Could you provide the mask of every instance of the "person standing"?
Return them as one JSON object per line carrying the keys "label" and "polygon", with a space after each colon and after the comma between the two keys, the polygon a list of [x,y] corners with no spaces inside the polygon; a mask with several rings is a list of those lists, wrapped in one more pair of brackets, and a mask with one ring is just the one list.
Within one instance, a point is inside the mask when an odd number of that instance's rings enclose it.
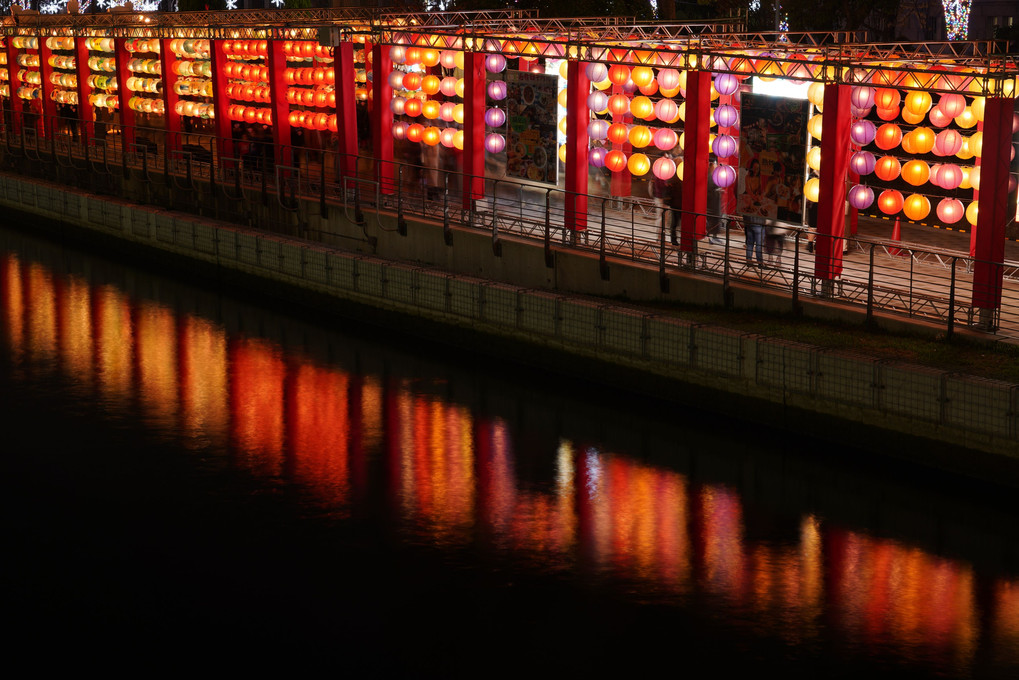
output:
{"label": "person standing", "polygon": [[746,259],[748,267],[753,265],[754,256],[756,256],[757,265],[763,267],[763,254],[762,249],[764,238],[764,219],[757,213],[745,213],[743,217],[746,248]]}
{"label": "person standing", "polygon": [[683,201],[683,183],[677,174],[669,181],[669,204],[671,215],[671,219],[670,238],[672,245],[678,245],[678,231],[682,217]]}

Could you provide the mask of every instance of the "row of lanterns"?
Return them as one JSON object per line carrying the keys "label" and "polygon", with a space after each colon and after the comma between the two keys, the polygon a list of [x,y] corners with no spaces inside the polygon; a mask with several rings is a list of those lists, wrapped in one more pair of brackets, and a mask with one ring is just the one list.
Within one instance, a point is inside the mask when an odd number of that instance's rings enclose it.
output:
{"label": "row of lanterns", "polygon": [[[198,97],[207,98],[212,96],[212,71],[209,57],[210,45],[208,40],[192,40],[174,39],[169,46],[177,59],[171,63],[171,70],[181,78],[177,80],[174,89],[177,94],[186,97]],[[190,99],[180,99],[175,103],[174,110],[175,115],[211,119],[215,117],[214,104]]]}

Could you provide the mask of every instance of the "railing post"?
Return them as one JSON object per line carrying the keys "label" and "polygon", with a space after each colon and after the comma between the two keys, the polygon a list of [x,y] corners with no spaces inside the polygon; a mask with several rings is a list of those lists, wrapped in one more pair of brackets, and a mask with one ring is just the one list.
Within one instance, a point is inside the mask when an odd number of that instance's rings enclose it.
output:
{"label": "railing post", "polygon": [[610,278],[610,270],[606,258],[606,219],[603,200],[602,204],[600,226],[599,270],[602,280],[608,281]]}
{"label": "railing post", "polygon": [[545,258],[545,263],[547,268],[553,268],[553,257],[551,249],[551,227],[550,204],[550,189],[546,189],[545,204],[544,244]]}
{"label": "railing post", "polygon": [[[725,239],[723,257],[723,300],[725,308],[732,308],[734,303],[733,295],[730,283],[730,221],[725,219]],[[795,312],[796,306],[796,276],[794,272],[793,285],[793,307]]]}
{"label": "railing post", "polygon": [[956,266],[958,257],[953,255],[951,265],[951,276],[949,302],[947,329],[947,339],[951,341],[954,331],[954,323],[956,287]]}
{"label": "railing post", "polygon": [[874,260],[875,244],[871,243],[869,251],[868,281],[867,290],[866,319],[868,325],[873,324],[874,285]]}
{"label": "railing post", "polygon": [[322,150],[320,154],[321,163],[320,172],[320,215],[323,219],[328,217],[328,209],[326,201],[326,176],[325,172],[326,164],[326,157],[330,152]]}
{"label": "railing post", "polygon": [[443,231],[444,243],[448,246],[452,246],[453,242],[453,236],[450,224],[450,214],[448,196],[448,189],[449,173],[446,173],[444,180],[443,205]]}
{"label": "railing post", "polygon": [[659,265],[660,291],[663,293],[669,293],[669,280],[666,274],[665,263],[666,265],[665,236],[664,230],[660,232],[659,255]]}
{"label": "railing post", "polygon": [[[404,167],[402,164],[398,167],[397,190],[396,194],[397,200],[397,227],[398,233],[402,236],[407,236],[407,224],[404,216],[403,207],[403,173]],[[382,207],[378,205],[377,209]]]}
{"label": "railing post", "polygon": [[498,180],[495,180],[492,188],[492,240],[493,254],[498,257],[502,256],[502,246],[498,231],[497,207],[498,197]]}

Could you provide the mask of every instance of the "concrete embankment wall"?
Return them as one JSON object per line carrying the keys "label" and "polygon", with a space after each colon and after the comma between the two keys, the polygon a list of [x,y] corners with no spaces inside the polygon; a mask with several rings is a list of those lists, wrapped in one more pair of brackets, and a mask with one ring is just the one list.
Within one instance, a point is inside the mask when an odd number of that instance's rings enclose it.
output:
{"label": "concrete embankment wall", "polygon": [[[0,174],[0,204],[110,238],[152,249],[272,288],[283,294],[318,300],[334,299],[384,312],[404,326],[445,330],[447,340],[552,366],[599,381],[670,398],[739,410],[738,416],[881,449],[961,471],[987,474],[999,469],[1015,470],[1019,455],[1019,385],[837,351],[692,322],[638,308],[460,274],[269,234],[178,213],[167,213]],[[493,254],[489,236],[456,232],[456,249],[466,249],[482,273],[497,267],[518,268],[521,280],[539,286],[533,278],[564,275],[545,266],[543,248],[506,240],[501,258]],[[577,261],[564,269],[572,275],[598,277],[598,260],[569,253]],[[658,280],[656,270],[646,276],[615,265],[614,276],[642,287]],[[678,279],[676,286],[696,287],[703,284]]]}

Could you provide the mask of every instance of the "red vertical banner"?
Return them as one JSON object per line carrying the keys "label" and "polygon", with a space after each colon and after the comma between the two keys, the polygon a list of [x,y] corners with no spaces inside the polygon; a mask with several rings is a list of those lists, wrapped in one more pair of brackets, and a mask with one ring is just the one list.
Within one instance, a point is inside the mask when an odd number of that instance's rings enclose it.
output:
{"label": "red vertical banner", "polygon": [[[19,95],[18,91],[21,86],[21,82],[18,76],[19,68],[17,60],[18,54],[18,50],[14,45],[14,37],[8,36],[7,43],[9,83],[12,117],[12,126],[14,134],[19,134],[21,130],[22,124],[21,117],[24,109],[23,105],[23,101]],[[81,81],[80,66],[79,67],[79,82]],[[85,68],[87,74],[87,64]],[[85,52],[87,56],[87,50]]]}
{"label": "red vertical banner", "polygon": [[[176,60],[176,56],[170,47],[173,40],[167,38],[160,41],[160,60],[166,127],[166,143],[168,156],[172,151],[180,150],[181,117],[176,111],[176,106],[179,99],[176,89],[178,76],[173,67]],[[80,89],[82,80],[79,69],[79,87]],[[79,44],[83,44],[84,40],[78,37]],[[79,93],[79,100],[81,103],[81,97]]]}
{"label": "red vertical banner", "polygon": [[130,56],[125,46],[126,38],[115,38],[114,43],[114,53],[115,67],[118,86],[120,124],[122,132],[123,151],[128,152],[134,144],[136,122],[134,110],[130,108],[129,103],[132,94],[127,85],[128,79],[132,74],[127,65]]}
{"label": "red vertical banner", "polygon": [[234,146],[231,126],[232,122],[228,114],[230,101],[227,92],[228,80],[226,72],[227,57],[223,40],[214,39],[210,41],[211,45],[210,54],[212,75],[213,95],[218,156],[222,158],[232,158],[234,154]]}
{"label": "red vertical banner", "polygon": [[344,40],[334,49],[334,58],[338,147],[337,151],[340,155],[339,170],[341,177],[355,178],[357,173],[357,162],[358,150],[356,104],[356,74],[354,58],[354,44],[349,40]]}
{"label": "red vertical banner", "polygon": [[680,249],[685,252],[693,252],[695,240],[704,239],[706,232],[706,221],[708,181],[709,134],[711,111],[711,73],[706,71],[690,70],[687,77],[686,114],[684,130],[683,171],[683,211],[681,224]]}
{"label": "red vertical banner", "polygon": [[980,158],[980,200],[974,242],[975,257],[973,273],[972,298],[973,306],[983,309],[998,309],[1001,305],[1005,234],[1005,227],[1010,217],[1008,209],[1008,184],[1012,147],[1013,98],[1005,97],[987,97],[984,117],[982,151]]}
{"label": "red vertical banner", "polygon": [[43,116],[42,127],[43,135],[46,136],[57,127],[56,116],[57,116],[56,103],[52,96],[54,88],[51,78],[53,69],[49,62],[52,52],[46,44],[46,38],[40,38],[40,46],[39,50],[40,58],[41,89],[42,109]]}
{"label": "red vertical banner", "polygon": [[815,276],[821,279],[832,280],[842,273],[843,240],[845,223],[846,181],[849,169],[851,116],[850,109],[850,86],[842,84],[826,84],[824,90],[821,141],[821,156],[815,265]]}
{"label": "red vertical banner", "polygon": [[275,160],[278,165],[288,166],[292,163],[291,134],[289,115],[289,105],[286,99],[286,91],[287,87],[286,74],[287,63],[285,54],[283,49],[285,42],[281,40],[272,40],[268,42],[267,66],[269,73],[270,104],[273,140],[276,155]]}
{"label": "red vertical banner", "polygon": [[463,168],[465,185],[463,195],[463,210],[471,210],[474,200],[484,198],[485,159],[484,154],[486,95],[486,80],[485,57],[484,53],[464,52],[464,121]]}
{"label": "red vertical banner", "polygon": [[392,63],[389,46],[376,44],[372,48],[372,74],[373,72],[371,123],[374,155],[376,167],[376,179],[382,194],[391,194],[395,192],[393,163],[394,157],[392,131],[393,115],[390,105],[392,98],[392,89],[389,82],[389,77],[392,70]]}
{"label": "red vertical banner", "polygon": [[590,116],[587,101],[590,85],[584,64],[575,60],[570,60],[567,67],[566,154],[566,179],[565,228],[583,232],[587,228],[588,208],[588,149],[589,145],[587,127]]}

